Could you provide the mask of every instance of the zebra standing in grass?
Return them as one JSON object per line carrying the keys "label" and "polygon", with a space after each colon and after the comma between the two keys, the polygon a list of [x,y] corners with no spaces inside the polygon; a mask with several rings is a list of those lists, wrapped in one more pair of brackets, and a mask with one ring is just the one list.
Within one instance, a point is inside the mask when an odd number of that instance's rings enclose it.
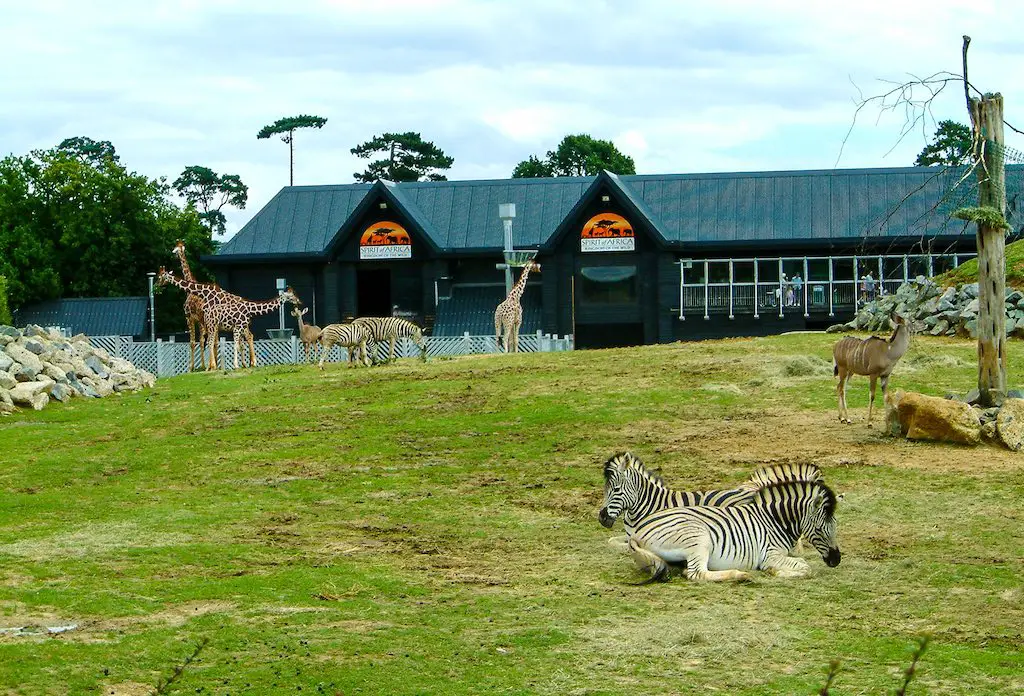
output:
{"label": "zebra standing in grass", "polygon": [[[628,451],[611,456],[604,466],[606,505],[600,510],[599,521],[608,529],[621,514],[626,532],[626,536],[617,536],[609,540],[610,544],[625,551],[637,522],[655,512],[666,508],[702,505],[719,507],[749,503],[758,489],[770,484],[787,481],[821,481],[821,470],[813,464],[780,464],[757,469],[749,480],[733,488],[707,491],[685,491],[668,488],[659,476],[647,470],[639,458]],[[609,510],[609,501],[618,506]]]}
{"label": "zebra standing in grass", "polygon": [[[749,503],[724,507],[699,506],[669,508],[657,511],[639,520],[629,540],[629,550],[637,567],[652,572],[647,582],[666,579],[670,566],[683,566],[685,575],[689,580],[708,581],[742,580],[749,578],[748,570],[769,570],[781,577],[803,577],[811,569],[805,559],[791,556],[799,539],[804,536],[829,567],[839,566],[841,553],[836,540],[835,510],[837,503],[836,495],[822,481],[808,482],[797,481],[770,484],[757,490]],[[619,494],[608,501],[610,519],[614,522],[614,513],[622,508]]]}
{"label": "zebra standing in grass", "polygon": [[355,319],[352,323],[362,327],[368,332],[372,360],[376,362],[376,344],[390,341],[388,361],[394,360],[395,345],[398,337],[410,337],[420,349],[420,359],[426,359],[426,347],[421,328],[412,322],[398,317],[363,317]]}
{"label": "zebra standing in grass", "polygon": [[319,363],[319,369],[324,370],[324,362],[331,347],[336,344],[343,346],[347,349],[349,366],[351,367],[357,358],[368,366],[370,362],[367,352],[368,333],[364,328],[354,324],[331,324],[324,328],[318,339],[321,345],[321,357]]}

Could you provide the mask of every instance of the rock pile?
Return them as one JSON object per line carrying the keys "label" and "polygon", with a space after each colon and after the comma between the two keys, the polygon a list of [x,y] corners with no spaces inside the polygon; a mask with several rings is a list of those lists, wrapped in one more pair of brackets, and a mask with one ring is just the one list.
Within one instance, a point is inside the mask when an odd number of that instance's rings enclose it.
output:
{"label": "rock pile", "polygon": [[104,349],[92,347],[87,337],[81,334],[69,339],[37,326],[31,325],[22,330],[9,326],[0,326],[0,414],[9,414],[19,407],[42,409],[53,399],[64,402],[74,397],[87,397],[98,398],[125,391],[134,391],[155,385],[155,376],[123,359],[110,356]]}
{"label": "rock pile", "polygon": [[[863,306],[851,322],[830,327],[828,332],[837,332],[857,330],[884,331],[891,329],[889,316],[894,310],[912,321],[914,332],[950,336],[955,335],[976,338],[979,306],[977,282],[956,287],[942,287],[922,275],[913,280],[902,285],[895,294],[883,296]],[[1006,335],[1024,337],[1024,292],[1011,288],[1006,288]]]}

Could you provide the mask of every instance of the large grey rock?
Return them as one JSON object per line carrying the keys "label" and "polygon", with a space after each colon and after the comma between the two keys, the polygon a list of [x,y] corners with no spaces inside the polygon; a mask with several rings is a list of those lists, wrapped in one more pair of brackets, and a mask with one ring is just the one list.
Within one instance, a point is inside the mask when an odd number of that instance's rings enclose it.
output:
{"label": "large grey rock", "polygon": [[1024,294],[1017,290],[1010,288],[1006,288],[1006,301],[1008,304],[1015,305],[1023,299],[1024,299]]}
{"label": "large grey rock", "polygon": [[74,392],[70,387],[65,384],[58,383],[53,385],[50,391],[50,397],[61,402],[67,402],[73,397]]}
{"label": "large grey rock", "polygon": [[978,290],[978,283],[971,283],[969,284],[965,284],[962,288],[962,294],[966,297],[970,299],[977,298],[979,293]]}
{"label": "large grey rock", "polygon": [[47,347],[45,343],[39,340],[31,338],[25,338],[23,341],[23,347],[27,350],[38,356],[40,356],[47,352]]}
{"label": "large grey rock", "polygon": [[95,374],[89,366],[85,364],[84,360],[80,357],[74,357],[71,362],[75,375],[80,378],[91,377],[95,375]]}
{"label": "large grey rock", "polygon": [[7,372],[0,369],[0,389],[4,389],[9,390],[15,387],[18,383],[14,376]]}
{"label": "large grey rock", "polygon": [[48,363],[44,368],[43,373],[45,375],[57,383],[63,384],[67,384],[68,380],[67,374],[56,366]]}
{"label": "large grey rock", "polygon": [[930,331],[929,333],[936,336],[944,334],[949,328],[949,322],[944,319],[939,319]]}
{"label": "large grey rock", "polygon": [[42,371],[43,367],[42,361],[36,355],[17,343],[11,343],[5,349],[7,355],[15,361],[28,368],[36,374]]}
{"label": "large grey rock", "polygon": [[91,355],[93,356],[86,357],[84,361],[87,366],[91,369],[94,374],[102,379],[106,379],[109,376],[109,372],[100,358],[96,355]]}
{"label": "large grey rock", "polygon": [[14,327],[7,325],[0,325],[0,335],[8,336],[13,338],[17,338],[21,336],[21,331]]}
{"label": "large grey rock", "polygon": [[38,380],[37,382],[31,382],[18,384],[15,388],[10,390],[11,399],[16,403],[30,403],[32,398],[39,394],[47,394],[52,387],[54,383],[50,381],[43,382]]}
{"label": "large grey rock", "polygon": [[10,372],[18,382],[31,382],[35,380],[40,373],[33,368],[16,364],[12,366],[12,367]]}
{"label": "large grey rock", "polygon": [[15,361],[4,351],[0,349],[0,371],[5,371],[9,370]]}

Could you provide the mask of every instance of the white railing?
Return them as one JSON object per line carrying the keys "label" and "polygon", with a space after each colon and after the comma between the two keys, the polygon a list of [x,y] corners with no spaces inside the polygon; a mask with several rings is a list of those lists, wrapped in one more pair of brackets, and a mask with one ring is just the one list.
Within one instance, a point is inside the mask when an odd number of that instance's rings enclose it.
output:
{"label": "white railing", "polygon": [[[172,341],[136,342],[130,337],[111,336],[89,337],[92,346],[105,349],[112,356],[119,357],[160,377],[169,377],[189,372],[190,344]],[[427,357],[434,357],[494,353],[499,352],[494,336],[474,336],[467,333],[462,336],[446,337],[425,337]],[[254,340],[257,365],[300,364],[305,361],[305,351],[297,336],[283,339]],[[573,336],[558,337],[539,332],[519,336],[519,352],[549,352],[574,350]],[[218,347],[218,365],[220,369],[232,369],[234,365],[234,343],[221,336]],[[395,357],[419,357],[421,351],[411,339],[401,338],[396,341]],[[347,350],[339,346],[333,346],[327,356],[327,362],[345,362],[349,359]],[[239,367],[247,366],[249,362],[248,344],[241,342],[239,346]],[[389,348],[388,343],[380,343],[377,347],[379,357],[386,358]],[[196,362],[200,363],[202,359],[196,350]]]}
{"label": "white railing", "polygon": [[[679,319],[695,315],[710,318],[711,314],[726,314],[730,319],[739,314],[758,316],[774,313],[781,317],[799,312],[807,317],[810,313],[834,315],[837,309],[848,311],[881,295],[895,293],[899,287],[916,276],[914,270],[926,270],[927,277],[977,255],[972,253],[853,256],[691,259],[680,261]],[[718,279],[726,277],[726,282],[708,282],[712,269],[716,269]],[[800,276],[800,286],[783,275],[787,270],[792,277]],[[844,274],[836,266],[836,262],[843,262]],[[743,275],[754,280],[737,281]],[[866,274],[871,274],[871,279],[865,282]]]}

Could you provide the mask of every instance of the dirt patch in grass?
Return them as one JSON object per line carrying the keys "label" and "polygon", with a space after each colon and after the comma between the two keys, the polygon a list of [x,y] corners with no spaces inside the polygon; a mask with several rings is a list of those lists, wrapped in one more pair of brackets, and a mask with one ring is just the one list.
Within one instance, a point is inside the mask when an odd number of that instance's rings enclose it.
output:
{"label": "dirt patch in grass", "polygon": [[194,540],[190,535],[145,529],[131,522],[97,523],[80,526],[74,530],[34,539],[26,539],[0,546],[0,554],[7,554],[39,562],[55,558],[70,557],[77,558],[100,555],[127,548],[156,548],[189,543]]}

